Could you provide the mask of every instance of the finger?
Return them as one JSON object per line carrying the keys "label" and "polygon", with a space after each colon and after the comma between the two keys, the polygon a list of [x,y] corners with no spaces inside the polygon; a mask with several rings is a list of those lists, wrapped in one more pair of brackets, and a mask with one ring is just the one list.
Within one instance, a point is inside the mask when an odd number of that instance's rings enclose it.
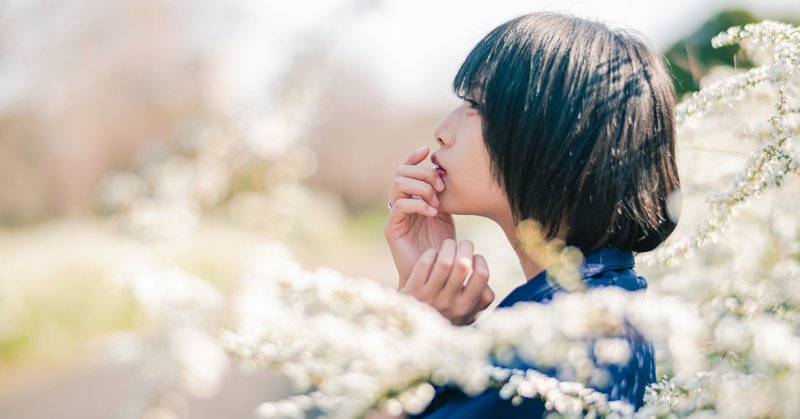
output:
{"label": "finger", "polygon": [[[474,306],[479,306],[484,298],[485,290],[491,291],[488,287],[489,271],[488,266],[483,256],[476,253],[473,257],[473,272],[462,293],[464,299]],[[493,299],[493,295],[492,298],[489,302],[490,304]]]}
{"label": "finger", "polygon": [[461,292],[464,286],[464,282],[469,276],[473,269],[473,258],[474,246],[472,242],[468,240],[463,240],[458,245],[453,266],[441,293],[444,300],[449,301],[455,299]]}
{"label": "finger", "polygon": [[409,199],[398,199],[393,205],[388,217],[387,222],[388,225],[404,223],[406,217],[411,214],[418,214],[422,216],[432,217],[438,213],[437,209],[427,204],[424,200],[407,198]]}
{"label": "finger", "polygon": [[429,297],[438,295],[447,280],[455,258],[456,252],[456,241],[451,239],[445,239],[439,251],[435,265],[427,283],[423,287],[424,294]]}
{"label": "finger", "polygon": [[445,185],[441,177],[434,168],[417,166],[418,165],[401,165],[395,170],[395,175],[399,177],[407,177],[423,181],[433,186],[435,190],[440,192],[444,190]]}
{"label": "finger", "polygon": [[468,319],[467,323],[470,324],[474,322],[477,319],[478,315],[490,305],[494,299],[495,295],[491,288],[487,285],[481,294],[481,296],[477,306],[473,309],[471,314]]}
{"label": "finger", "polygon": [[430,248],[422,254],[416,263],[412,271],[406,284],[402,287],[401,291],[405,293],[414,295],[415,291],[419,290],[427,281],[430,275],[438,253],[437,249]]}
{"label": "finger", "polygon": [[495,295],[492,289],[487,285],[484,289],[481,295],[481,299],[478,306],[476,311],[481,311],[487,308],[494,301]]}
{"label": "finger", "polygon": [[430,150],[428,146],[425,146],[418,149],[413,152],[404,160],[403,164],[410,165],[415,165],[425,160]]}
{"label": "finger", "polygon": [[394,180],[390,198],[392,202],[404,198],[409,198],[415,195],[420,197],[426,201],[430,206],[438,207],[439,202],[435,192],[432,186],[426,182],[415,179],[404,177],[396,177]]}

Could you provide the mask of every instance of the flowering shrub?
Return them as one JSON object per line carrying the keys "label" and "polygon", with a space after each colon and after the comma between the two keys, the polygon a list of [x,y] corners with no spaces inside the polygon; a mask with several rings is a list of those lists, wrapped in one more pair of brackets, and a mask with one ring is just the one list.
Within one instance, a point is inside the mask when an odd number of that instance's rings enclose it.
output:
{"label": "flowering shrub", "polygon": [[[719,78],[679,104],[677,113],[683,190],[670,198],[675,217],[682,199],[683,217],[675,237],[652,253],[638,257],[651,286],[646,295],[634,295],[610,288],[557,296],[550,304],[519,304],[483,317],[472,327],[454,327],[429,306],[364,279],[353,279],[329,270],[304,272],[281,245],[266,246],[232,298],[214,297],[203,287],[203,318],[216,318],[224,312],[233,319],[228,325],[171,317],[180,330],[204,330],[195,336],[211,336],[245,366],[278,370],[298,384],[303,394],[258,406],[257,413],[264,417],[361,417],[378,408],[392,414],[422,412],[434,395],[434,385],[453,385],[474,396],[490,386],[499,387],[501,396],[518,403],[522,398],[541,397],[549,409],[566,416],[667,417],[701,414],[710,417],[791,417],[800,412],[800,401],[795,396],[800,383],[800,243],[796,203],[800,126],[800,28],[769,21],[730,29],[713,39],[714,46],[738,44],[757,51],[752,58],[761,65],[742,74],[718,69],[710,76]],[[599,365],[625,362],[630,354],[620,337],[629,323],[656,344],[660,381],[650,387],[639,412],[592,389],[605,378]],[[554,249],[546,242],[530,250],[553,261],[556,276],[574,283],[569,268],[576,266],[574,248]],[[537,371],[506,368],[490,362],[519,356],[533,364],[571,370],[571,381],[560,381]],[[128,283],[144,303],[178,310],[185,298],[155,298],[134,279]],[[590,360],[589,352],[597,354],[597,365]],[[175,281],[192,281],[187,275]],[[185,361],[184,368],[198,367]]]}

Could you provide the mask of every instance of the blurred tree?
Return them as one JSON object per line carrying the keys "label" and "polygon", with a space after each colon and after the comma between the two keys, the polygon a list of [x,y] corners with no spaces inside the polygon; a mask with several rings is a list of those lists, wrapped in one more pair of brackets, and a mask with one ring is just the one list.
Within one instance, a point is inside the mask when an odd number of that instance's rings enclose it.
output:
{"label": "blurred tree", "polygon": [[730,27],[759,21],[757,17],[744,9],[723,11],[704,22],[701,27],[672,45],[665,53],[671,67],[676,93],[681,96],[687,93],[699,90],[699,81],[708,71],[710,67],[718,65],[733,66],[737,68],[749,68],[754,65],[738,51],[738,46],[730,46],[716,49],[712,47],[709,41],[714,36]]}
{"label": "blurred tree", "polygon": [[[665,55],[670,65],[676,91],[679,97],[685,94],[699,90],[699,80],[706,75],[711,67],[722,65],[742,69],[753,68],[753,63],[741,52],[738,46],[728,46],[720,48],[713,48],[710,42],[711,38],[730,27],[764,20],[744,9],[730,9],[722,11],[705,21],[697,30],[676,42],[666,50]],[[781,21],[795,24],[799,23],[800,19],[789,17],[781,17]]]}

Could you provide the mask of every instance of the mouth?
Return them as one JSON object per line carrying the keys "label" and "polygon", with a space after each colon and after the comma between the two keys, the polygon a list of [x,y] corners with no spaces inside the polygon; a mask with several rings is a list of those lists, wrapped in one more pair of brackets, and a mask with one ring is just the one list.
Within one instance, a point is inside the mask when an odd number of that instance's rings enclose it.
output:
{"label": "mouth", "polygon": [[435,167],[434,167],[436,171],[439,175],[440,177],[444,177],[447,173],[447,171],[443,168],[436,155],[434,154],[432,155],[431,156],[431,160]]}

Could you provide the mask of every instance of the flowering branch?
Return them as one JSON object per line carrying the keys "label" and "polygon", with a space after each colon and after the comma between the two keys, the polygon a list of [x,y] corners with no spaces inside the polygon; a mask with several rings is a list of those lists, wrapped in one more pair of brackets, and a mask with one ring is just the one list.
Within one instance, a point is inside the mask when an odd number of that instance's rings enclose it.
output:
{"label": "flowering branch", "polygon": [[[455,327],[428,305],[365,279],[349,278],[328,269],[306,272],[289,259],[273,256],[244,278],[238,298],[237,327],[220,335],[228,352],[250,365],[278,369],[307,394],[264,404],[257,410],[263,417],[296,417],[313,411],[331,418],[360,417],[376,407],[395,414],[422,412],[434,396],[433,385],[454,385],[472,397],[491,387],[500,387],[500,396],[518,402],[523,398],[541,397],[548,408],[562,413],[591,412],[601,415],[631,416],[633,410],[628,404],[612,401],[589,386],[596,385],[601,364],[625,364],[630,354],[624,339],[629,323],[672,332],[669,338],[653,334],[653,339],[676,339],[678,326],[670,325],[679,313],[692,310],[673,304],[664,313],[644,315],[645,307],[658,300],[638,301],[643,297],[612,288],[556,296],[551,304],[523,303],[499,311],[471,327]],[[528,364],[554,368],[565,367],[575,372],[573,382],[561,381],[532,369],[507,368],[502,365],[517,356]],[[697,346],[698,336],[681,339],[683,349]],[[502,362],[493,366],[491,359]]]}
{"label": "flowering branch", "polygon": [[704,115],[712,106],[720,103],[729,104],[741,100],[750,89],[765,82],[776,87],[777,94],[776,113],[766,120],[766,129],[759,129],[741,133],[740,136],[750,136],[762,144],[750,156],[744,167],[734,179],[729,191],[712,193],[707,200],[710,207],[709,216],[699,225],[694,233],[643,258],[642,262],[648,265],[673,265],[692,250],[715,240],[718,233],[726,229],[737,212],[751,198],[768,188],[780,186],[785,176],[798,171],[800,156],[797,143],[798,119],[786,93],[790,87],[800,87],[797,76],[800,72],[800,28],[780,23],[766,21],[761,23],[732,28],[714,38],[712,44],[717,47],[748,41],[775,50],[774,62],[717,82],[704,88],[679,104],[676,111],[679,131],[693,119]]}

